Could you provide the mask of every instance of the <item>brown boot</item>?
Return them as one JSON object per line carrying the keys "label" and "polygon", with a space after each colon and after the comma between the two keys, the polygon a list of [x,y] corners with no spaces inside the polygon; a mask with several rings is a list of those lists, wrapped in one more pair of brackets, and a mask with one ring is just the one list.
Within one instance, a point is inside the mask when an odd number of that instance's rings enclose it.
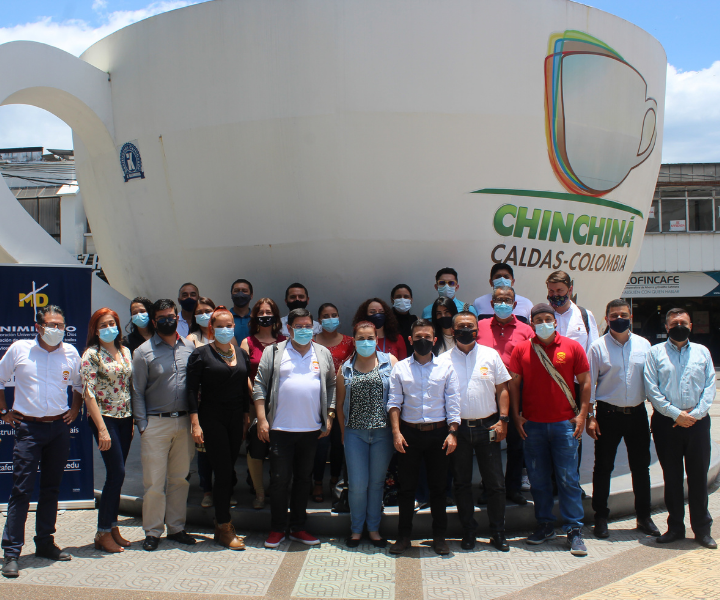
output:
{"label": "brown boot", "polygon": [[237,536],[232,521],[224,524],[215,524],[215,530],[214,541],[224,547],[234,550],[245,550],[245,545],[242,539]]}
{"label": "brown boot", "polygon": [[113,527],[111,530],[112,537],[116,544],[122,547],[129,547],[131,544],[131,542],[125,539],[121,534],[118,527]]}
{"label": "brown boot", "polygon": [[94,542],[95,549],[104,551],[110,553],[116,553],[123,552],[124,548],[118,545],[113,538],[111,532],[97,532]]}

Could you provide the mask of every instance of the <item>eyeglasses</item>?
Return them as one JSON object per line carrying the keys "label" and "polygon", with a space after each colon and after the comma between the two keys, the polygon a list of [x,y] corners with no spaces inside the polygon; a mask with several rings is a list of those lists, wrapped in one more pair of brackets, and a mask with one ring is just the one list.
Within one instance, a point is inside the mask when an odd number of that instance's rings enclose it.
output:
{"label": "eyeglasses", "polygon": [[296,330],[303,330],[301,329],[308,330],[312,330],[314,326],[310,325],[293,325],[292,328]]}
{"label": "eyeglasses", "polygon": [[55,323],[48,323],[46,324],[38,324],[40,325],[46,329],[52,329],[65,330],[65,326],[66,327],[64,323],[59,324]]}
{"label": "eyeglasses", "polygon": [[175,317],[162,317],[157,319],[157,323],[160,324],[169,324],[173,323],[178,319]]}
{"label": "eyeglasses", "polygon": [[437,286],[442,286],[446,285],[452,287],[456,287],[457,283],[456,281],[450,280],[446,281],[441,280],[437,281]]}

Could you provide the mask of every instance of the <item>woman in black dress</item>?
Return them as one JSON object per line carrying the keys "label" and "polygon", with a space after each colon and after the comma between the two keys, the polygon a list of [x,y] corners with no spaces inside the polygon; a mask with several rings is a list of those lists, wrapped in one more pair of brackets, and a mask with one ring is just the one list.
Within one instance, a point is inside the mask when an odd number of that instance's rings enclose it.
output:
{"label": "woman in black dress", "polygon": [[[213,495],[215,510],[215,541],[222,546],[235,550],[245,549],[243,540],[236,535],[230,514],[230,501],[233,485],[234,466],[238,456],[246,428],[250,397],[249,362],[247,353],[231,344],[234,334],[234,317],[226,307],[220,306],[212,313],[207,336],[215,341],[195,349],[188,362],[187,371],[187,383],[190,394],[191,409],[197,409],[202,439],[214,471]],[[197,404],[201,393],[202,401]]]}

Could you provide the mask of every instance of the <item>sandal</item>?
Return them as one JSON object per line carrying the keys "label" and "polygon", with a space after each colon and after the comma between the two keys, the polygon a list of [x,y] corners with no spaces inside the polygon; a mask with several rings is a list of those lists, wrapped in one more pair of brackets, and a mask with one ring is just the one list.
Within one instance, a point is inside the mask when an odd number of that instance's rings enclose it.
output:
{"label": "sandal", "polygon": [[323,489],[322,482],[314,482],[314,488],[312,494],[314,502],[318,503],[322,503],[324,500]]}

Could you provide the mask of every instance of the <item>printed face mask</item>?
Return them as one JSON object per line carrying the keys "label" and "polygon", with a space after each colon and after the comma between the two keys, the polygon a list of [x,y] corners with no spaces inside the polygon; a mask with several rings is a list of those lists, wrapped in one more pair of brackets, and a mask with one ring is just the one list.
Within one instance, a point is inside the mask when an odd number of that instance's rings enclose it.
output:
{"label": "printed face mask", "polygon": [[255,318],[259,326],[264,327],[269,327],[275,323],[275,318],[272,314],[268,316],[259,316]]}
{"label": "printed face mask", "polygon": [[478,331],[471,329],[459,329],[454,331],[454,337],[457,343],[467,345],[471,344],[476,340]]}
{"label": "printed face mask", "polygon": [[566,303],[569,298],[569,294],[561,295],[563,296],[557,295],[553,296],[548,294],[547,299],[553,307],[558,308],[562,306]]}
{"label": "printed face mask", "polygon": [[159,333],[163,335],[171,335],[175,333],[177,329],[177,320],[174,316],[172,319],[162,318],[157,321],[157,328]]}

